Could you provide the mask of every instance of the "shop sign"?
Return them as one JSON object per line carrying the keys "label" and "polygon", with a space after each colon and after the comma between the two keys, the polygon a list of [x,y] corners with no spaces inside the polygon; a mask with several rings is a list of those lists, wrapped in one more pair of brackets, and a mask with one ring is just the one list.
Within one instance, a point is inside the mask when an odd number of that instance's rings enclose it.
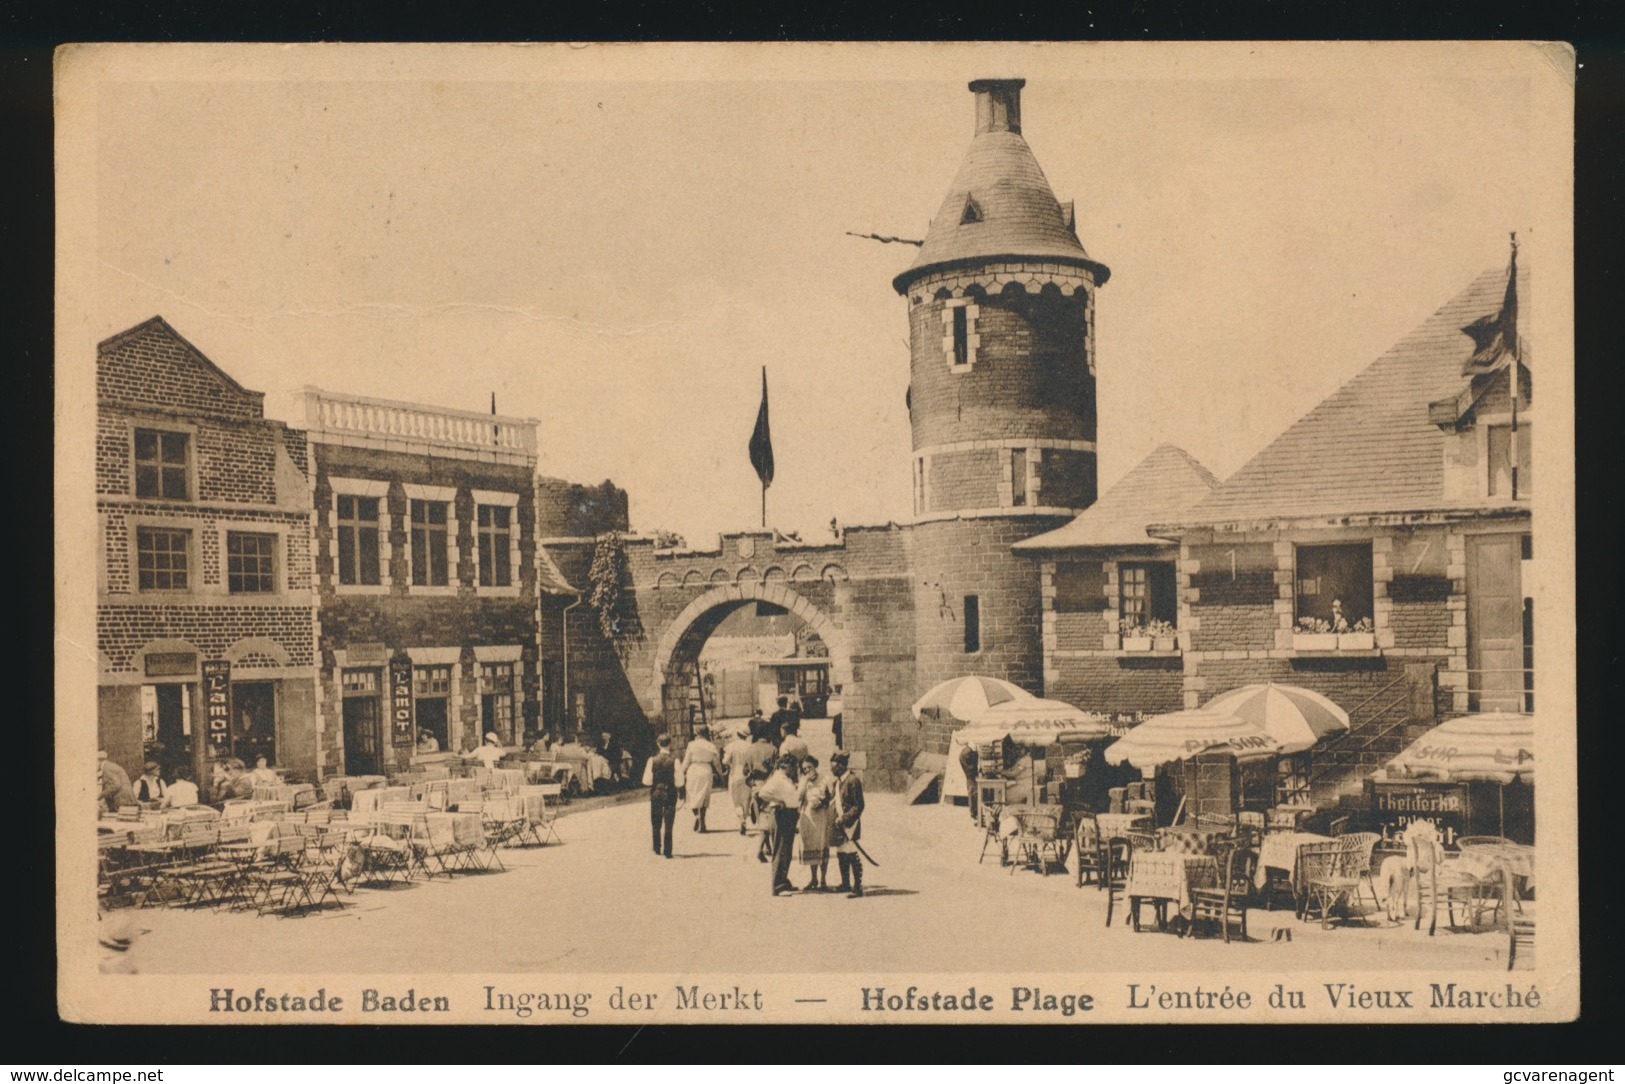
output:
{"label": "shop sign", "polygon": [[1466,788],[1459,784],[1416,782],[1389,782],[1367,781],[1371,794],[1372,808],[1380,825],[1391,834],[1396,834],[1414,820],[1430,820],[1439,827],[1448,846],[1456,836],[1464,833],[1470,816],[1470,806]]}
{"label": "shop sign", "polygon": [[354,643],[349,645],[346,652],[346,665],[352,667],[382,665],[385,661],[387,650],[384,643]]}
{"label": "shop sign", "polygon": [[211,756],[228,756],[232,750],[231,729],[231,686],[230,682],[231,664],[227,661],[203,661],[201,671],[201,678],[208,750]]}
{"label": "shop sign", "polygon": [[179,677],[192,678],[198,671],[198,657],[196,653],[186,652],[170,652],[168,653],[149,653],[144,656],[145,674],[149,677]]}
{"label": "shop sign", "polygon": [[413,665],[409,659],[394,658],[390,660],[388,669],[389,677],[389,696],[392,743],[396,746],[410,746],[414,744],[413,699]]}

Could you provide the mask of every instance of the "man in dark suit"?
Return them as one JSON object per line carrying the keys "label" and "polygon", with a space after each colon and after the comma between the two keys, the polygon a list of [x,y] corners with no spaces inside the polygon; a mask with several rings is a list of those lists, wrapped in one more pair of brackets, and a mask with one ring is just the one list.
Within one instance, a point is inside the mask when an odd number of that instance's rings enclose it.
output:
{"label": "man in dark suit", "polygon": [[677,802],[676,762],[671,753],[671,738],[662,734],[657,741],[657,750],[649,765],[650,801],[650,814],[654,854],[672,858],[673,832]]}
{"label": "man in dark suit", "polygon": [[781,696],[777,699],[777,709],[769,719],[767,729],[768,740],[777,748],[782,741],[787,723],[799,722],[799,715],[789,707],[789,697]]}
{"label": "man in dark suit", "polygon": [[831,841],[837,855],[841,878],[840,890],[846,890],[849,899],[863,897],[862,876],[862,858],[856,845],[861,837],[861,819],[864,808],[863,788],[860,780],[849,772],[849,754],[839,749],[830,758],[831,771],[835,778],[833,802],[834,818]]}

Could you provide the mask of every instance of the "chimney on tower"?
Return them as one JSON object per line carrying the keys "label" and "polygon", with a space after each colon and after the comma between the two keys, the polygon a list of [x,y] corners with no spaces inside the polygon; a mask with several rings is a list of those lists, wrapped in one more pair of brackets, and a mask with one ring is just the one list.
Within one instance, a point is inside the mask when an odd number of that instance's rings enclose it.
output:
{"label": "chimney on tower", "polygon": [[976,134],[997,131],[1009,131],[1017,134],[1021,133],[1020,112],[1020,94],[1026,80],[1019,79],[979,79],[969,83],[969,88],[976,96]]}

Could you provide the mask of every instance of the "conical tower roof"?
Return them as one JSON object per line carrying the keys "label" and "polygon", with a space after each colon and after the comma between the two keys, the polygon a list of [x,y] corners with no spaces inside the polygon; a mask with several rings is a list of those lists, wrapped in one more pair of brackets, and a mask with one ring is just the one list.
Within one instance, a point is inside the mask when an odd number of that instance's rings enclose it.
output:
{"label": "conical tower roof", "polygon": [[1100,285],[1109,277],[1109,269],[1090,258],[1078,238],[1069,208],[1062,207],[1021,132],[1019,95],[1024,79],[976,80],[969,85],[977,98],[977,131],[912,266],[893,281],[900,294],[920,276],[932,270],[998,259],[1027,259],[1070,264],[1088,269]]}

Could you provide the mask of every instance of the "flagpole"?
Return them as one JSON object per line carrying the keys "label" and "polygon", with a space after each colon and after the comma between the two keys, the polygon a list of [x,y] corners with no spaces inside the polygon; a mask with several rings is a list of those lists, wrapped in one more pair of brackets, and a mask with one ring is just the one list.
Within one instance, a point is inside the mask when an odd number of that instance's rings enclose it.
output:
{"label": "flagpole", "polygon": [[[1511,393],[1511,425],[1509,443],[1511,494],[1513,501],[1517,501],[1519,496],[1519,428],[1518,423],[1519,371],[1521,364],[1518,335],[1515,322],[1513,340],[1510,345],[1512,353],[1510,389]],[[1515,289],[1517,243],[1515,231],[1510,234],[1511,244],[1511,257],[1509,270],[1510,288]]]}

